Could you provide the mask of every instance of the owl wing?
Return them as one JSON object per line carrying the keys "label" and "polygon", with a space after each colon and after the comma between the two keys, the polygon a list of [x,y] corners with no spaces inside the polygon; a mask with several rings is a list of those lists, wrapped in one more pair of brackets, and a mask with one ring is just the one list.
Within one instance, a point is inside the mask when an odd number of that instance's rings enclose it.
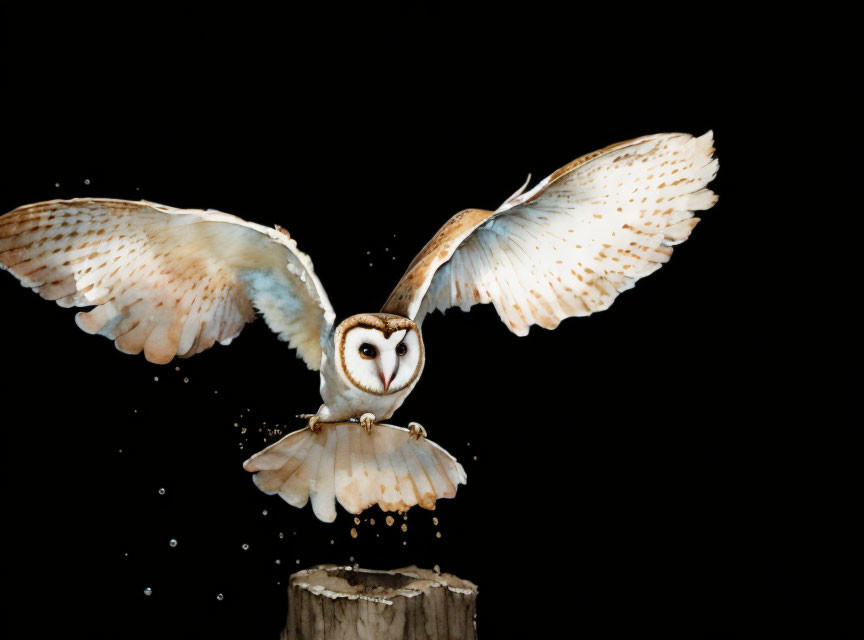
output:
{"label": "owl wing", "polygon": [[166,363],[176,356],[187,357],[207,349],[217,341],[227,345],[255,315],[255,310],[262,312],[268,326],[299,353],[311,370],[321,367],[321,336],[333,325],[334,312],[308,256],[297,249],[296,242],[280,229],[270,229],[221,212],[177,209],[153,203],[106,199],[53,200],[20,207],[0,217],[0,267],[13,273],[21,283],[62,306],[96,307],[76,315],[77,324],[87,333],[97,333],[113,339],[119,351],[136,354],[142,351],[150,362]]}
{"label": "owl wing", "polygon": [[711,208],[718,198],[706,187],[718,172],[711,131],[698,138],[685,134],[658,134],[620,143],[579,158],[547,177],[529,192],[513,194],[496,212],[471,209],[458,213],[444,225],[411,264],[381,311],[407,316],[419,324],[428,312],[456,307],[466,310],[477,303],[492,303],[504,323],[517,335],[526,335],[533,323],[552,330],[566,317],[587,315],[608,308],[618,294],[668,261],[674,245],[686,240],[698,220],[692,212]]}

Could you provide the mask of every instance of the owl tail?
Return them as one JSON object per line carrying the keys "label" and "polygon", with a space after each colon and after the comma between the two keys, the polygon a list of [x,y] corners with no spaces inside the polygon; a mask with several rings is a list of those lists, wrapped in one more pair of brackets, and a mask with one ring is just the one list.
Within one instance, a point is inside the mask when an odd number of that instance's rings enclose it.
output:
{"label": "owl tail", "polygon": [[418,440],[410,437],[408,429],[379,423],[367,434],[358,423],[325,424],[316,434],[307,428],[291,433],[246,461],[243,468],[254,473],[253,479],[258,488],[269,494],[278,494],[292,506],[303,508],[311,497],[313,513],[322,521],[333,522],[336,516],[336,499],[349,513],[356,514],[377,503],[383,511],[404,511],[415,505],[434,510],[437,499],[454,497],[459,484],[466,484],[467,476],[461,464],[441,447],[424,438]]}

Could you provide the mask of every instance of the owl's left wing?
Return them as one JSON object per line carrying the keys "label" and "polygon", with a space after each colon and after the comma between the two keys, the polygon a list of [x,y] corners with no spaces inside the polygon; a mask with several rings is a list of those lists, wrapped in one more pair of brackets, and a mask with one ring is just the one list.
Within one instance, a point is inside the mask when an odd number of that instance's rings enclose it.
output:
{"label": "owl's left wing", "polygon": [[504,323],[517,335],[526,335],[533,323],[552,330],[565,318],[586,315],[609,308],[618,294],[668,261],[674,245],[686,240],[698,220],[692,212],[711,208],[718,198],[706,187],[718,172],[711,131],[697,139],[687,134],[658,134],[620,143],[582,157],[553,173],[529,192],[515,194],[495,212],[471,209],[458,213],[445,224],[410,265],[381,311],[409,317],[419,324],[428,312],[455,307],[467,310],[476,303],[492,303]]}

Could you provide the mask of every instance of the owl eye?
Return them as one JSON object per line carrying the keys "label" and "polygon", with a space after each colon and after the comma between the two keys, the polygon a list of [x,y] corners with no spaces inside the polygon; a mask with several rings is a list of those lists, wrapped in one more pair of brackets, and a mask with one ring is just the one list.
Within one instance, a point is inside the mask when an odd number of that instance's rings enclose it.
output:
{"label": "owl eye", "polygon": [[361,356],[367,359],[372,359],[376,357],[377,353],[376,348],[372,345],[367,343],[363,343],[358,350]]}
{"label": "owl eye", "polygon": [[403,342],[402,342],[397,345],[395,350],[398,355],[400,356],[404,356],[407,352],[407,345]]}

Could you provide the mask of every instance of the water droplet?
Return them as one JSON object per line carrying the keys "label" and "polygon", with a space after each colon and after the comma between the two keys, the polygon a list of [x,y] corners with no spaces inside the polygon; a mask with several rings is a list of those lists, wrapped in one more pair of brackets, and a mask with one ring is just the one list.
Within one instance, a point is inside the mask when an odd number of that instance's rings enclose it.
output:
{"label": "water droplet", "polygon": [[373,267],[373,263],[369,263],[369,267]]}
{"label": "water droplet", "polygon": [[150,596],[152,593],[152,589],[149,587],[145,587],[147,588],[144,588],[143,592],[145,596]]}
{"label": "water droplet", "polygon": [[164,488],[160,488],[158,491],[159,495],[165,495],[166,491]]}
{"label": "water droplet", "polygon": [[84,182],[85,185],[89,185],[91,183],[90,179],[85,179]]}
{"label": "water droplet", "polygon": [[407,541],[403,541],[403,546],[407,546]]}
{"label": "water droplet", "polygon": [[275,562],[275,564],[279,565],[281,564],[281,560],[280,559],[276,559]]}
{"label": "water droplet", "polygon": [[434,564],[433,570],[436,574],[440,574],[441,572],[440,566],[436,564],[435,566]]}
{"label": "water droplet", "polygon": [[55,183],[55,187],[58,188],[60,187],[60,183]]}
{"label": "water droplet", "polygon": [[154,382],[158,382],[159,380],[158,376],[154,376]]}
{"label": "water droplet", "polygon": [[265,508],[262,512],[263,517],[264,516],[267,516],[268,514],[267,508],[266,510]]}
{"label": "water droplet", "polygon": [[187,383],[188,385],[189,379],[188,377],[184,377],[184,383]]}
{"label": "water droplet", "polygon": [[330,541],[331,546],[332,545],[336,543],[335,542],[332,538]]}
{"label": "water droplet", "polygon": [[401,529],[403,532],[407,532],[407,524],[402,523],[404,524],[401,525]]}
{"label": "water droplet", "polygon": [[473,460],[475,461],[479,458],[477,456],[473,456]]}
{"label": "water droplet", "polygon": [[385,247],[385,252],[389,252],[389,247]]}
{"label": "water droplet", "polygon": [[354,561],[354,557],[353,556],[349,556],[349,561],[352,562]]}
{"label": "water droplet", "polygon": [[180,371],[180,367],[178,365],[176,368],[175,366],[175,371],[178,372]]}
{"label": "water droplet", "polygon": [[369,522],[371,523],[369,524],[374,526],[376,523],[375,519],[374,518],[370,518]]}
{"label": "water droplet", "polygon": [[358,536],[358,532],[356,528],[351,528],[350,533],[351,537],[356,539]]}
{"label": "water droplet", "polygon": [[249,545],[245,543],[241,545],[243,550],[245,551],[249,549]]}
{"label": "water droplet", "polygon": [[392,516],[388,515],[385,520],[387,526],[392,526],[394,523],[394,519]]}
{"label": "water droplet", "polygon": [[354,523],[357,525],[359,525],[361,522],[360,518],[358,517],[354,517]]}
{"label": "water droplet", "polygon": [[176,539],[172,539],[169,541],[169,545],[173,548],[176,547],[178,543]]}
{"label": "water droplet", "polygon": [[437,517],[433,517],[432,520],[433,524],[437,526],[439,523],[439,521]]}
{"label": "water droplet", "polygon": [[367,250],[366,254],[369,255],[371,255],[371,251],[369,250]]}
{"label": "water droplet", "polygon": [[222,601],[224,599],[224,595],[222,593],[218,593],[220,594],[217,594],[216,598],[218,601]]}
{"label": "water droplet", "polygon": [[436,538],[441,538],[441,534],[442,535],[440,531],[439,531],[437,532],[436,533]]}
{"label": "water droplet", "polygon": [[296,565],[297,563],[299,566],[300,562],[300,559],[297,559],[296,561]]}
{"label": "water droplet", "polygon": [[280,532],[279,535],[279,537],[280,539],[284,539],[284,533]]}

